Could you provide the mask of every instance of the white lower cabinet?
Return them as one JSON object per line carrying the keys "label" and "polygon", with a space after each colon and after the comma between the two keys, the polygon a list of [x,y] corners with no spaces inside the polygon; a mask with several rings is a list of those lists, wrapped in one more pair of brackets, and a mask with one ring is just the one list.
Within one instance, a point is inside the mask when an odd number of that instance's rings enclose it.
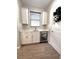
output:
{"label": "white lower cabinet", "polygon": [[22,35],[21,43],[24,44],[28,44],[32,43],[32,37],[31,32],[22,32],[22,33],[21,37]]}
{"label": "white lower cabinet", "polygon": [[27,44],[36,43],[40,42],[40,32],[36,31],[32,31],[34,32],[22,32],[22,33],[21,37],[22,35],[21,44]]}
{"label": "white lower cabinet", "polygon": [[40,42],[40,32],[36,31],[35,30],[32,34],[33,36],[32,40],[33,38],[33,43],[37,43]]}

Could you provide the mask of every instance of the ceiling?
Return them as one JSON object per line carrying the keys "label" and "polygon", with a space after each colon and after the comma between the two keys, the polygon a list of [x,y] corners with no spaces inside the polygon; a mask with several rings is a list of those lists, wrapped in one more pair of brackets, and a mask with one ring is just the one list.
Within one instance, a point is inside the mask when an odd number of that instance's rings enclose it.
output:
{"label": "ceiling", "polygon": [[22,4],[22,6],[27,7],[33,7],[38,8],[47,9],[47,8],[53,0],[21,0]]}

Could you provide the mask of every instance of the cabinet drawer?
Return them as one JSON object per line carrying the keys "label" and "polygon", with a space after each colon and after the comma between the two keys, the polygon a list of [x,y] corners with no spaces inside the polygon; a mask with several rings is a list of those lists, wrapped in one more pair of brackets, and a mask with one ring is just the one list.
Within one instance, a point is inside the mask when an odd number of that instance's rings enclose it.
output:
{"label": "cabinet drawer", "polygon": [[32,35],[29,33],[25,33],[27,32],[23,33],[22,34],[22,44],[27,44],[32,43]]}
{"label": "cabinet drawer", "polygon": [[23,37],[22,42],[22,44],[25,44],[32,43],[32,38],[28,36],[24,36],[26,37]]}

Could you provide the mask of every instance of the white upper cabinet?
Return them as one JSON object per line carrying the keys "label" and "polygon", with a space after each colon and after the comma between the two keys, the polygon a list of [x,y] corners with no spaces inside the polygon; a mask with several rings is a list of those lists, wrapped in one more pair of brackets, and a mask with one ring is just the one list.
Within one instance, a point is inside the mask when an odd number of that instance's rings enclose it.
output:
{"label": "white upper cabinet", "polygon": [[23,8],[21,9],[22,15],[22,23],[24,24],[28,24],[28,16],[29,12],[28,14],[28,8]]}
{"label": "white upper cabinet", "polygon": [[44,11],[42,13],[42,25],[47,25],[47,13],[48,12]]}

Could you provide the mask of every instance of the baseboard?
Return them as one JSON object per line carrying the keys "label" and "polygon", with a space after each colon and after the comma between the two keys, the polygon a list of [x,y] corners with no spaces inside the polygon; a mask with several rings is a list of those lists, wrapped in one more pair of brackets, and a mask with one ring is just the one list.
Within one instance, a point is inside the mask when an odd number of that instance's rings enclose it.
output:
{"label": "baseboard", "polygon": [[48,43],[61,55],[61,49],[58,48],[57,45],[53,44],[52,45],[49,41]]}
{"label": "baseboard", "polygon": [[32,43],[26,44],[22,44],[22,46],[30,45],[39,44],[41,42],[36,42],[38,43]]}

